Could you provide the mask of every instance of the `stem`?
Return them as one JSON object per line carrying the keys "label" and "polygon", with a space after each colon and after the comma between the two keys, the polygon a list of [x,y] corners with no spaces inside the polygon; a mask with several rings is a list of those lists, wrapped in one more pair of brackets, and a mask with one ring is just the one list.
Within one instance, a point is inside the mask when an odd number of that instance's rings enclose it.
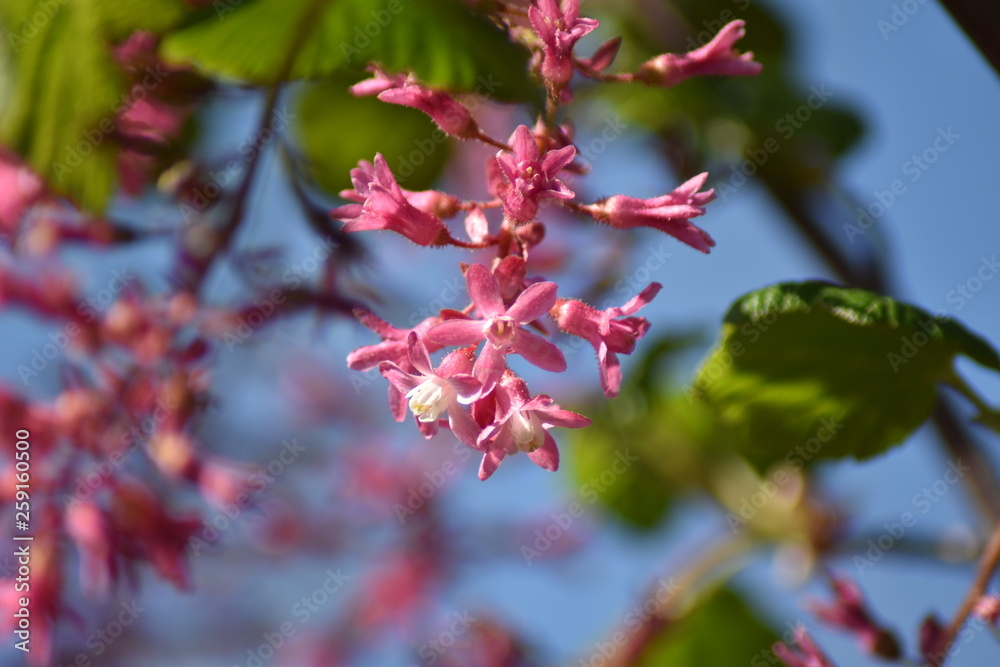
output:
{"label": "stem", "polygon": [[[216,259],[228,250],[244,217],[249,193],[260,162],[261,146],[255,146],[257,150],[248,158],[247,172],[234,197],[234,204],[211,247],[196,258],[192,275],[187,278],[187,287],[192,290],[201,285]],[[303,14],[296,30],[295,37],[272,85],[268,87],[268,92],[255,136],[258,141],[268,127],[279,97],[282,82],[287,80],[306,36],[316,23],[316,16],[325,4],[325,0],[315,0]]]}
{"label": "stem", "polygon": [[935,428],[951,458],[968,461],[970,469],[967,475],[969,482],[967,486],[988,525],[1000,524],[1000,490],[994,472],[989,463],[971,440],[945,399],[939,396],[933,417]]}
{"label": "stem", "polygon": [[[644,605],[653,600],[657,607],[656,611],[650,614],[638,629],[628,626],[619,631],[630,637],[628,642],[608,664],[608,667],[627,667],[636,663],[652,642],[660,636],[660,631],[676,619],[672,614],[679,600],[686,596],[674,595],[662,601],[655,596],[656,587],[653,587],[640,604]],[[741,556],[753,548],[754,542],[742,536],[734,537],[729,536],[716,540],[697,557],[687,561],[695,564],[678,577],[677,586],[690,597],[692,591],[699,587],[700,582],[715,571]]]}
{"label": "stem", "polygon": [[955,616],[941,638],[937,653],[945,655],[942,666],[947,659],[947,654],[957,635],[980,599],[983,596],[990,579],[1000,560],[1000,523],[998,523],[982,555],[973,583]]}
{"label": "stem", "polygon": [[488,135],[481,131],[473,138],[504,151],[511,152],[512,148],[506,144],[494,139]]}
{"label": "stem", "polygon": [[941,2],[979,50],[996,71],[1000,74],[1000,41],[996,37],[1000,27],[1000,4],[993,2],[984,2],[980,0],[943,0]]}

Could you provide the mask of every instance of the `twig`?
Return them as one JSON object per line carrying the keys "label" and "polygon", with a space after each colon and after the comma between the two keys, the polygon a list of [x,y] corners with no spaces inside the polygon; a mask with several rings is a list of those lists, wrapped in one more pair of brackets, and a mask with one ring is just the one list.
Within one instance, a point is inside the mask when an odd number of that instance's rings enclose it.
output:
{"label": "twig", "polygon": [[972,585],[950,624],[939,641],[938,653],[944,655],[941,665],[947,660],[947,654],[958,633],[984,593],[991,577],[1000,560],[1000,524],[997,524],[983,553]]}

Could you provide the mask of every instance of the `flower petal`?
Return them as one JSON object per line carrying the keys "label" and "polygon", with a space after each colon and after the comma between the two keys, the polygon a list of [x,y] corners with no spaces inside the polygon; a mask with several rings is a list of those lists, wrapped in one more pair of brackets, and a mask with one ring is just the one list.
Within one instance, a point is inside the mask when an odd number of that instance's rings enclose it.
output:
{"label": "flower petal", "polygon": [[591,419],[577,413],[560,408],[557,404],[550,407],[539,409],[539,417],[544,424],[568,428],[583,428],[591,425]]}
{"label": "flower petal", "polygon": [[538,148],[534,137],[529,128],[525,125],[519,125],[510,138],[510,142],[513,154],[518,162],[529,161],[537,161],[539,156]]}
{"label": "flower petal", "polygon": [[613,398],[617,396],[620,390],[622,379],[622,375],[619,361],[615,352],[609,350],[606,343],[602,341],[600,345],[598,353],[600,370],[601,384],[607,398]]}
{"label": "flower petal", "polygon": [[454,403],[447,409],[449,427],[458,439],[465,444],[480,450],[477,442],[481,429],[469,413]]}
{"label": "flower petal", "polygon": [[559,452],[554,439],[549,433],[546,433],[544,444],[537,449],[528,453],[528,458],[534,463],[540,467],[551,472],[557,471],[559,464]]}
{"label": "flower petal", "polygon": [[558,286],[553,282],[541,282],[530,286],[520,294],[507,312],[507,315],[513,319],[519,324],[529,323],[548,313],[556,302]]}
{"label": "flower petal", "polygon": [[448,382],[454,387],[459,396],[458,403],[467,404],[474,402],[480,396],[482,386],[479,380],[472,375],[468,374],[456,374],[447,378]]}
{"label": "flower petal", "polygon": [[437,324],[428,329],[426,336],[432,342],[443,345],[468,345],[476,343],[484,338],[483,328],[484,322],[480,320],[467,320],[451,319]]}
{"label": "flower petal", "polygon": [[501,299],[499,284],[488,268],[480,264],[472,264],[467,270],[465,276],[470,297],[485,318],[500,315],[506,310]]}
{"label": "flower petal", "polygon": [[506,453],[505,449],[497,447],[492,447],[484,456],[481,463],[478,475],[479,479],[484,481],[490,477],[496,470],[502,461]]}
{"label": "flower petal", "polygon": [[564,355],[554,344],[535,334],[523,329],[518,329],[515,334],[513,349],[530,363],[540,368],[553,372],[562,372],[566,370],[567,366]]}
{"label": "flower petal", "polygon": [[396,364],[392,362],[381,362],[378,367],[381,374],[385,378],[402,393],[406,393],[423,382],[424,378],[410,374],[404,371]]}
{"label": "flower petal", "polygon": [[410,332],[407,339],[408,351],[408,355],[410,362],[416,370],[425,375],[436,375],[426,347],[416,332]]}
{"label": "flower petal", "polygon": [[473,368],[473,374],[482,384],[482,393],[486,394],[492,391],[503,375],[506,368],[506,352],[487,342],[477,359]]}

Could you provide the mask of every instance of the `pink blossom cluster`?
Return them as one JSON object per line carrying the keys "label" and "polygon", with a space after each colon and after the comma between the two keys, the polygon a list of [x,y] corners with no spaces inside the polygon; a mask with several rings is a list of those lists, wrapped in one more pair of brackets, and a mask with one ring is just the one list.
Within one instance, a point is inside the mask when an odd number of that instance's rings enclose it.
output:
{"label": "pink blossom cluster", "polygon": [[[738,54],[732,45],[743,35],[743,22],[729,23],[710,44],[686,54],[664,54],[645,63],[637,73],[607,75],[621,40],[608,41],[588,60],[573,55],[577,41],[598,27],[598,20],[579,17],[579,0],[533,0],[527,14],[530,29],[517,25],[523,15],[512,10],[504,19],[533,52],[532,67],[549,92],[547,111],[532,128],[519,124],[505,143],[486,135],[468,107],[447,92],[424,85],[411,73],[390,73],[375,62],[368,67],[373,77],[351,87],[354,95],[375,95],[384,102],[416,108],[429,116],[444,132],[457,139],[480,141],[499,150],[486,163],[488,201],[467,201],[439,190],[409,191],[400,186],[382,154],[350,171],[353,188],[340,193],[349,203],[330,212],[332,217],[343,222],[342,232],[392,231],[419,245],[496,251],[491,260],[461,265],[471,302],[462,309],[444,309],[409,329],[397,329],[363,307],[354,311],[362,323],[381,337],[382,342],[358,348],[347,357],[349,367],[360,372],[377,368],[389,382],[389,408],[395,420],[402,421],[409,409],[421,433],[430,439],[442,428],[449,428],[456,438],[483,455],[478,476],[485,481],[507,456],[523,450],[534,463],[551,472],[559,467],[559,452],[549,431],[552,427],[581,428],[591,423],[586,417],[563,409],[547,394],[532,394],[524,380],[508,366],[508,356],[517,355],[541,370],[558,373],[568,368],[563,353],[548,337],[554,329],[590,343],[597,354],[602,388],[608,398],[617,396],[623,379],[618,355],[630,354],[651,326],[647,320],[634,315],[657,295],[662,286],[655,281],[622,306],[600,310],[577,299],[562,296],[557,282],[529,274],[534,248],[544,241],[546,222],[539,218],[543,205],[552,205],[619,230],[649,227],[664,232],[706,254],[715,241],[692,222],[714,198],[713,190],[703,190],[708,174],[697,175],[665,195],[648,199],[617,195],[588,203],[579,201],[569,179],[585,170],[578,162],[570,125],[557,119],[561,105],[573,98],[569,88],[575,72],[591,78],[671,86],[693,75],[753,75],[761,69],[750,54]],[[463,214],[463,235],[445,221]],[[503,216],[492,222],[487,214],[495,210]]]}

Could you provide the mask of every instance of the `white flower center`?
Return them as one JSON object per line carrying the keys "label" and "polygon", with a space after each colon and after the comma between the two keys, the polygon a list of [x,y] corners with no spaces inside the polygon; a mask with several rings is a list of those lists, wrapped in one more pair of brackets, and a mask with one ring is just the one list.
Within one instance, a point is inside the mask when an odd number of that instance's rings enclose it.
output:
{"label": "white flower center", "polygon": [[530,452],[534,451],[544,444],[546,432],[535,410],[517,411],[511,418],[511,433],[519,448],[523,451]]}
{"label": "white flower center", "polygon": [[445,380],[436,376],[430,376],[423,382],[409,391],[406,395],[409,408],[420,422],[435,422],[439,417],[456,399],[456,393],[453,387]]}

